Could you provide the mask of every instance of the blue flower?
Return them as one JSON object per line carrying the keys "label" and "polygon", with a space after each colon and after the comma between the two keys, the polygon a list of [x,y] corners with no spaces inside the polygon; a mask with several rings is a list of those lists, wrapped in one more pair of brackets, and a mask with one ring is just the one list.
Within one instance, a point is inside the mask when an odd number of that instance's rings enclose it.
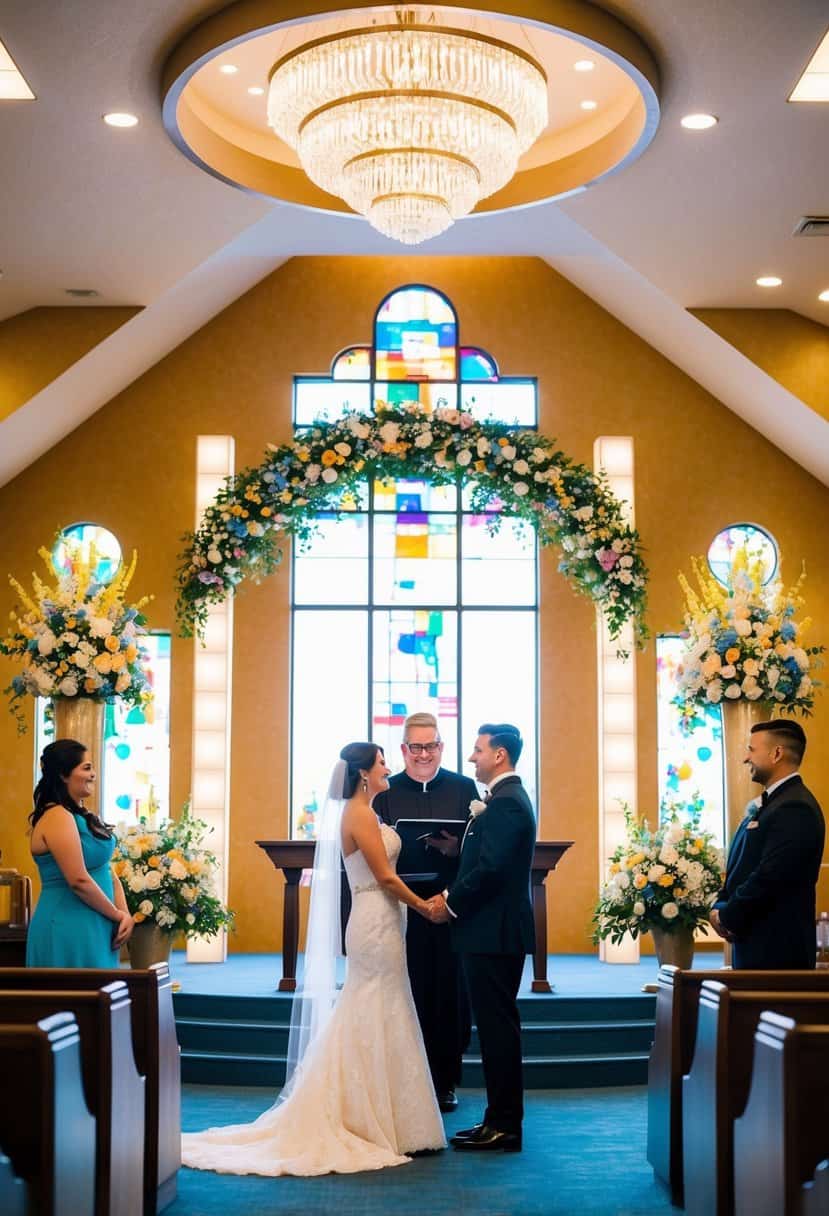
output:
{"label": "blue flower", "polygon": [[714,644],[716,650],[721,656],[727,650],[738,642],[738,635],[735,629],[727,629]]}
{"label": "blue flower", "polygon": [[791,621],[785,620],[782,625],[780,631],[780,635],[783,641],[788,642],[794,640],[796,633],[796,627]]}

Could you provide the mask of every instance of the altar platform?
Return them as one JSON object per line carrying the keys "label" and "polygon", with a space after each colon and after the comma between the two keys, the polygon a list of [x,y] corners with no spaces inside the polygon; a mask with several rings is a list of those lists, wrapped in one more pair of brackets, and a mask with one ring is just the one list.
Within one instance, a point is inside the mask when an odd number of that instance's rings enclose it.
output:
{"label": "altar platform", "polygon": [[[642,993],[642,984],[656,981],[657,961],[650,955],[633,965],[600,963],[595,955],[550,955],[547,972],[554,991],[550,994],[531,993],[532,965],[528,958],[519,997],[523,1029],[525,1083],[528,1090],[645,1084],[654,1023],[655,995]],[[174,998],[178,1034],[182,1050],[182,1076],[187,1082],[217,1085],[282,1085],[292,995],[275,991],[282,972],[282,958],[275,954],[231,954],[224,964],[188,964],[183,952],[175,951],[171,959],[172,980],[181,985]],[[484,1082],[475,1030],[464,1064],[463,1086],[480,1088]],[[722,952],[697,953],[697,966],[722,966]],[[297,971],[301,983],[302,956]]]}

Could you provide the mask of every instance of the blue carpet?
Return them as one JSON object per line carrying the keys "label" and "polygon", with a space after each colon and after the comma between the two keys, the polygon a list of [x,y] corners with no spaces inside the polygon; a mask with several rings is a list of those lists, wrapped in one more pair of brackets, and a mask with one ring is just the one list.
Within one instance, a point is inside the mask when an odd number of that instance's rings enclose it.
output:
{"label": "blue carpet", "polygon": [[[466,1155],[451,1151],[415,1160],[409,1165],[369,1174],[327,1176],[315,1179],[234,1177],[181,1169],[177,1201],[167,1209],[168,1216],[329,1216],[552,1216],[654,1216],[677,1211],[655,1181],[645,1158],[646,1090],[631,1088],[528,1092],[522,1155]],[[185,1131],[253,1119],[271,1103],[261,1089],[186,1085],[183,1094],[183,1124]],[[459,1111],[445,1120],[448,1133],[478,1121],[482,1108],[482,1093],[463,1090]]]}

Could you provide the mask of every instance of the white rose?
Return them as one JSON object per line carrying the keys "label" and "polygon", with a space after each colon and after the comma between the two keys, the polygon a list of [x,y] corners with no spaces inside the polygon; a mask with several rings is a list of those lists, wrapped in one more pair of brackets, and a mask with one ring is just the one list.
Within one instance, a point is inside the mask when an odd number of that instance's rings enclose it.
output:
{"label": "white rose", "polygon": [[338,478],[338,474],[336,470],[330,467],[325,469],[324,469],[321,475],[323,481],[328,484],[333,484]]}
{"label": "white rose", "polygon": [[519,476],[523,476],[529,473],[530,467],[526,460],[520,459],[515,461],[513,466],[514,470]]}
{"label": "white rose", "polygon": [[618,575],[618,581],[625,585],[629,585],[633,581],[631,573],[625,569],[620,569]]}
{"label": "white rose", "polygon": [[465,467],[469,465],[472,459],[471,452],[467,449],[463,449],[458,453],[457,460],[457,464],[462,467]]}
{"label": "white rose", "polygon": [[766,667],[766,678],[770,689],[774,690],[775,687],[780,677],[780,668],[773,666]]}
{"label": "white rose", "polygon": [[675,865],[678,859],[679,855],[676,849],[671,844],[665,844],[660,851],[658,860],[667,866]]}
{"label": "white rose", "polygon": [[321,465],[313,463],[307,466],[306,473],[306,478],[309,483],[314,484],[318,481],[321,471]]}
{"label": "white rose", "polygon": [[743,619],[739,619],[734,622],[734,627],[738,635],[742,637],[748,637],[752,632],[752,627],[750,621]]}
{"label": "white rose", "polygon": [[77,695],[78,691],[78,684],[76,679],[70,676],[67,676],[60,681],[58,686],[58,690],[60,694],[66,697],[72,697]]}
{"label": "white rose", "polygon": [[344,457],[348,457],[351,453],[351,446],[344,442],[339,442],[334,445],[334,451]]}
{"label": "white rose", "polygon": [[513,490],[516,496],[522,497],[527,495],[529,491],[529,488],[527,484],[523,482],[518,482],[513,485]]}
{"label": "white rose", "polygon": [[140,903],[138,910],[141,913],[146,917],[152,915],[154,909],[151,901],[146,899]]}
{"label": "white rose", "polygon": [[84,671],[90,665],[90,656],[85,652],[78,650],[70,656],[70,660],[73,664]]}
{"label": "white rose", "polygon": [[676,823],[671,823],[664,834],[664,842],[671,845],[675,845],[683,838],[684,832],[682,826]]}
{"label": "white rose", "polygon": [[92,636],[96,638],[106,638],[111,632],[111,623],[108,618],[100,617],[98,618],[90,617],[88,621],[89,631]]}
{"label": "white rose", "polygon": [[131,891],[135,893],[140,893],[145,890],[147,885],[145,881],[145,876],[140,873],[135,873],[130,877],[128,885]]}
{"label": "white rose", "polygon": [[69,631],[64,633],[60,639],[61,643],[65,644],[71,647],[77,647],[79,642],[79,635],[73,631]]}
{"label": "white rose", "polygon": [[648,869],[647,876],[649,882],[653,883],[657,882],[665,874],[665,866],[657,864],[652,866]]}
{"label": "white rose", "polygon": [[720,675],[725,679],[733,679],[736,675],[736,667],[732,664],[728,664],[720,668]]}
{"label": "white rose", "polygon": [[626,889],[630,884],[630,875],[625,871],[619,871],[613,878],[613,882],[619,889]]}
{"label": "white rose", "polygon": [[427,429],[421,432],[414,440],[414,446],[417,448],[424,449],[429,447],[433,442],[433,436],[431,431]]}
{"label": "white rose", "polygon": [[221,553],[215,547],[208,550],[206,557],[208,561],[213,564],[218,564],[222,559]]}
{"label": "white rose", "polygon": [[512,445],[507,444],[501,447],[501,455],[506,460],[513,461],[517,455],[516,448]]}
{"label": "white rose", "polygon": [[544,448],[540,447],[535,447],[531,454],[531,460],[535,463],[541,463],[547,458],[547,454]]}
{"label": "white rose", "polygon": [[678,915],[679,909],[676,903],[672,902],[668,902],[661,908],[661,914],[664,918],[669,920],[673,919]]}
{"label": "white rose", "polygon": [[171,877],[176,880],[182,880],[188,877],[188,870],[176,857],[172,862],[169,868],[169,872]]}
{"label": "white rose", "polygon": [[645,914],[645,906],[644,902],[640,901],[636,901],[633,906],[633,911],[634,915],[641,917]]}
{"label": "white rose", "polygon": [[400,432],[400,428],[399,424],[393,421],[388,421],[380,427],[378,433],[383,443],[387,443],[392,444],[397,442]]}
{"label": "white rose", "polygon": [[720,679],[715,679],[706,687],[706,697],[708,701],[716,704],[722,699],[722,683]]}
{"label": "white rose", "polygon": [[725,696],[732,700],[738,699],[741,695],[741,690],[739,685],[735,684],[730,684],[725,691]]}
{"label": "white rose", "polygon": [[632,556],[628,555],[623,555],[619,560],[619,566],[622,568],[629,568],[633,566],[634,560]]}
{"label": "white rose", "polygon": [[155,890],[161,886],[162,880],[162,874],[157,870],[153,869],[148,871],[144,880],[144,889]]}
{"label": "white rose", "polygon": [[190,925],[194,925],[196,919],[194,913],[187,913],[185,918],[186,922]]}
{"label": "white rose", "polygon": [[809,657],[804,649],[798,647],[794,649],[792,656],[797,664],[801,671],[806,671],[810,665]]}
{"label": "white rose", "polygon": [[38,651],[44,658],[51,654],[55,647],[57,640],[53,632],[46,628],[38,637]]}

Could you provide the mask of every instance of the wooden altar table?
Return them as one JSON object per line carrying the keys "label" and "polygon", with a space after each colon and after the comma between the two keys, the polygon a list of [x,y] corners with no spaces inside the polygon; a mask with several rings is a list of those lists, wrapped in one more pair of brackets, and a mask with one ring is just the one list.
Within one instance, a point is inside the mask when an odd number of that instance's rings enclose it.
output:
{"label": "wooden altar table", "polygon": [[[279,991],[292,992],[296,990],[296,970],[299,934],[299,885],[303,870],[312,868],[316,842],[305,840],[259,840],[255,842],[267,855],[276,869],[283,872],[285,879],[283,902],[283,973],[278,986]],[[572,845],[573,841],[537,841],[531,870],[531,884],[535,931],[535,947],[533,959],[533,979],[531,989],[532,993],[551,993],[552,989],[547,976],[547,911],[545,882],[549,873],[556,868],[562,856]]]}

